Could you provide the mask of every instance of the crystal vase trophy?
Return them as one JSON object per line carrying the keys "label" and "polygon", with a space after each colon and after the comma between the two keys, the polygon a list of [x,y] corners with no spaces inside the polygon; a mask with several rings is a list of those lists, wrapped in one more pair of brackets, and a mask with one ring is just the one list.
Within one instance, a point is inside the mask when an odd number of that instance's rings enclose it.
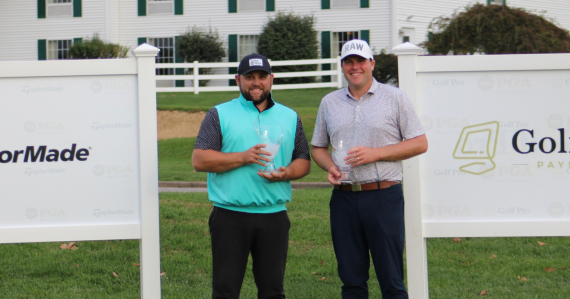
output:
{"label": "crystal vase trophy", "polygon": [[352,144],[354,140],[354,131],[351,129],[346,129],[344,130],[340,130],[331,136],[332,151],[332,155],[333,161],[339,168],[341,172],[341,176],[337,182],[351,184],[352,182],[349,177],[351,166],[347,165],[347,161],[343,160],[347,157],[348,153],[347,153],[354,145]]}
{"label": "crystal vase trophy", "polygon": [[255,125],[255,130],[257,134],[259,143],[267,145],[262,150],[266,151],[271,153],[271,156],[268,157],[271,161],[267,163],[266,167],[262,173],[268,174],[275,173],[280,173],[275,166],[274,160],[279,150],[283,136],[283,128],[280,123],[273,119],[269,118],[261,118],[261,116],[256,119]]}

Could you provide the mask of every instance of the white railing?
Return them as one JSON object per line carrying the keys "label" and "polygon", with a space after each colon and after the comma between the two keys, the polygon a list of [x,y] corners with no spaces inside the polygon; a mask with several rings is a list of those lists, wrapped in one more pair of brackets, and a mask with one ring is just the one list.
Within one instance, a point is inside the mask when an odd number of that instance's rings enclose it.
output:
{"label": "white railing", "polygon": [[[237,91],[240,89],[236,86],[213,86],[199,87],[199,80],[206,80],[235,79],[235,74],[199,75],[199,68],[223,68],[238,67],[239,62],[219,63],[201,63],[195,61],[192,63],[158,64],[154,65],[157,69],[176,68],[193,69],[193,75],[178,75],[156,76],[156,81],[187,80],[193,80],[193,87],[157,87],[157,92],[193,92],[197,94],[202,91]],[[299,72],[274,73],[275,78],[308,77],[313,76],[331,76],[331,82],[290,84],[274,84],[272,89],[276,90],[283,89],[295,89],[316,88],[331,87],[342,88],[342,70],[340,64],[340,57],[336,58],[304,60],[270,61],[271,66],[307,65],[316,64],[337,64],[336,70]]]}

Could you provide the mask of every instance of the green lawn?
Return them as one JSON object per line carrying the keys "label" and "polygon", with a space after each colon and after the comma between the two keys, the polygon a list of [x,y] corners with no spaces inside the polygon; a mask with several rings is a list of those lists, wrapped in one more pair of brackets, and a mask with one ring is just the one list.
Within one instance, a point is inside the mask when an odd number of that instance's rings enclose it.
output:
{"label": "green lawn", "polygon": [[[206,173],[200,173],[194,172],[191,161],[192,150],[195,142],[195,138],[179,138],[181,139],[159,140],[159,180],[164,181],[206,181]],[[291,90],[280,90],[272,91],[275,101],[294,109],[302,120],[307,139],[311,140],[319,104],[322,98],[328,93],[335,90],[331,88],[323,88],[319,89]],[[220,103],[228,101],[239,96],[239,92],[205,92],[197,95],[190,93],[159,93],[157,102],[158,110],[206,111]],[[326,173],[313,162],[309,175],[299,180],[301,182],[326,182]]]}
{"label": "green lawn", "polygon": [[[431,298],[476,298],[485,289],[489,298],[570,298],[570,243],[570,238],[469,238],[457,243],[450,238],[428,240],[429,281]],[[138,241],[117,241],[77,242],[78,251],[61,250],[58,243],[16,244],[0,246],[0,298],[140,298],[139,266],[132,265],[139,261]],[[163,298],[209,298],[211,287],[211,251],[207,220],[212,207],[205,193],[162,193],[160,197],[161,225],[161,268],[166,274],[162,279]],[[293,200],[287,207],[292,222],[285,285],[287,298],[340,298],[340,281],[336,272],[336,263],[330,237],[328,206],[330,189],[307,189],[294,191]],[[256,290],[249,267],[242,290],[242,298],[255,298]],[[380,298],[379,289],[375,274],[371,270],[370,298]],[[538,246],[537,241],[545,242],[546,246]],[[544,268],[557,269],[548,273]]]}

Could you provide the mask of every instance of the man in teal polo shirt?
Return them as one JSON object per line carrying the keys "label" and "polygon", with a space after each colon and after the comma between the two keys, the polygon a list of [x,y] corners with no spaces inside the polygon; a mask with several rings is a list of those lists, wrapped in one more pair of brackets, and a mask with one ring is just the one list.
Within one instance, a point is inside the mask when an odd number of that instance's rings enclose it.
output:
{"label": "man in teal polo shirt", "polygon": [[[209,200],[215,204],[209,219],[213,260],[213,289],[212,298],[238,298],[243,280],[250,251],[253,259],[253,272],[258,290],[258,298],[285,298],[283,286],[288,244],[289,219],[287,215],[285,203],[291,201],[292,191],[290,181],[298,179],[308,174],[310,170],[309,148],[300,119],[294,111],[274,101],[271,94],[273,75],[267,59],[260,54],[250,54],[242,59],[235,78],[241,94],[239,98],[216,106],[209,111],[202,123],[192,157],[194,170],[208,172],[208,186]],[[276,120],[283,128],[282,143],[274,159],[280,173],[265,174],[260,171],[270,160],[264,144],[259,144],[253,125],[259,116]]]}

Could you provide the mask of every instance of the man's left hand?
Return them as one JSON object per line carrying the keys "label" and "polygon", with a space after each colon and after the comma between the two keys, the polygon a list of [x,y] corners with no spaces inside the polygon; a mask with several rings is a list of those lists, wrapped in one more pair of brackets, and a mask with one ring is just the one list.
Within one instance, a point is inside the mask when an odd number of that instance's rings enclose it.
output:
{"label": "man's left hand", "polygon": [[282,166],[278,168],[279,173],[275,172],[271,172],[271,174],[266,174],[261,171],[263,170],[259,170],[258,172],[258,175],[270,181],[276,182],[279,181],[285,181],[289,179],[287,179],[286,168]]}
{"label": "man's left hand", "polygon": [[351,167],[355,167],[361,165],[375,162],[379,160],[377,156],[377,149],[362,146],[354,147],[347,152],[348,156],[344,159]]}

